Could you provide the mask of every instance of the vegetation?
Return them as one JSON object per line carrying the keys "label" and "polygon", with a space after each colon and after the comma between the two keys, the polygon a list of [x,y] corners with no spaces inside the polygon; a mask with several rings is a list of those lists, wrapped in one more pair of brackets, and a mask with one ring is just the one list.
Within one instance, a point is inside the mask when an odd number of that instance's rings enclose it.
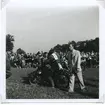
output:
{"label": "vegetation", "polygon": [[[93,41],[93,39],[84,41],[77,41],[79,42],[71,41],[75,46],[76,48],[77,49],[80,51],[89,52],[95,51],[93,52],[99,52],[99,38],[95,38]],[[63,45],[57,44],[56,47],[55,45],[53,49],[58,49],[64,52],[67,50],[68,50],[68,44],[61,44]]]}
{"label": "vegetation", "polygon": [[6,51],[12,51],[14,46],[13,41],[14,43],[14,36],[9,34],[7,34],[6,37]]}

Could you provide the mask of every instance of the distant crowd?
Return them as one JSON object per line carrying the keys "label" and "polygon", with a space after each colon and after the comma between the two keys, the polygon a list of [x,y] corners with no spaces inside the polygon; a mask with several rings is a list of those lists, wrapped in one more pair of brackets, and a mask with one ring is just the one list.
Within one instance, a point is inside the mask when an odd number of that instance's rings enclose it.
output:
{"label": "distant crowd", "polygon": [[92,53],[88,52],[86,53],[82,52],[81,53],[81,66],[85,67],[86,69],[86,67],[89,68],[93,67],[94,68],[98,68],[99,66],[99,53],[95,52],[90,52]]}
{"label": "distant crowd", "polygon": [[[12,67],[19,68],[35,68],[41,65],[43,61],[43,59],[47,59],[48,57],[48,52],[38,51],[40,52],[34,53],[19,54],[15,53],[9,53],[10,61]],[[99,66],[99,53],[95,52],[88,52],[84,53],[86,52],[81,52],[81,65],[84,69],[94,67],[94,68],[98,68]],[[60,52],[61,60],[63,66],[63,62],[66,62],[67,63],[66,57],[66,53]]]}

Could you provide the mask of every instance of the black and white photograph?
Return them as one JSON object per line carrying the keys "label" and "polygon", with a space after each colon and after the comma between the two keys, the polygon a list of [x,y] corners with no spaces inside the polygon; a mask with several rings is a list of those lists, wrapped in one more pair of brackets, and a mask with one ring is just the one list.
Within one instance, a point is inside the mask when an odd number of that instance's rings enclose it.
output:
{"label": "black and white photograph", "polygon": [[48,4],[43,1],[39,3],[40,2],[34,2],[34,0],[26,0],[23,2],[24,0],[12,0],[6,7],[6,34],[5,39],[6,37],[6,66],[6,72],[5,76],[6,84],[6,99],[99,99],[99,68],[100,70],[99,63],[99,33],[99,7],[96,5],[79,5],[81,6],[66,5],[61,2],[61,4],[56,2],[51,2]]}

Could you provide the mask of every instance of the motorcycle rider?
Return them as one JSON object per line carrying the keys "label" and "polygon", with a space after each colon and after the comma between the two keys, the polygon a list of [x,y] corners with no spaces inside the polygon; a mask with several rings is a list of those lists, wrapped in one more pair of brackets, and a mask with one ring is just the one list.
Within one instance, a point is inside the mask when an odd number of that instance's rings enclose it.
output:
{"label": "motorcycle rider", "polygon": [[61,64],[60,51],[59,49],[54,49],[50,55],[49,57],[50,63],[51,66],[54,71],[63,69],[62,65]]}
{"label": "motorcycle rider", "polygon": [[51,69],[52,73],[50,74],[52,74],[50,79],[52,83],[52,87],[54,88],[55,87],[54,80],[53,78],[57,70],[62,70],[63,68],[61,64],[60,54],[60,50],[58,49],[53,49],[55,50],[50,50],[48,55],[49,63],[50,67],[51,65]]}

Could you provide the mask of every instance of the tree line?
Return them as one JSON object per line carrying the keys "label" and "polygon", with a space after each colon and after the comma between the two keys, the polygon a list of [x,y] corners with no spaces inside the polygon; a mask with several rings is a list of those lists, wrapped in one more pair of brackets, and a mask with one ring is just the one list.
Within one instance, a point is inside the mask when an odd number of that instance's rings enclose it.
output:
{"label": "tree line", "polygon": [[[74,42],[76,41],[69,41],[74,44],[75,48],[76,49],[80,51],[81,52],[99,52],[99,39],[97,36],[97,38],[89,40],[83,41]],[[63,45],[57,44],[56,47],[55,45],[53,49],[58,49],[62,51],[62,52],[66,52],[68,49],[68,44],[61,44]]]}
{"label": "tree line", "polygon": [[[91,51],[95,52],[99,52],[99,38],[97,37],[98,38],[88,40],[75,42],[76,41],[69,41],[73,43],[74,43],[76,49],[82,52],[82,51],[85,52],[93,52]],[[14,47],[14,40],[15,42],[14,37],[15,36],[8,34],[6,36],[6,51],[8,51],[12,52]],[[63,45],[58,44],[49,50],[54,49],[58,49],[63,52],[66,52],[68,49],[68,43],[66,44],[61,44]],[[23,49],[19,48],[17,49],[17,53],[21,54],[24,53],[22,54],[26,53]]]}

